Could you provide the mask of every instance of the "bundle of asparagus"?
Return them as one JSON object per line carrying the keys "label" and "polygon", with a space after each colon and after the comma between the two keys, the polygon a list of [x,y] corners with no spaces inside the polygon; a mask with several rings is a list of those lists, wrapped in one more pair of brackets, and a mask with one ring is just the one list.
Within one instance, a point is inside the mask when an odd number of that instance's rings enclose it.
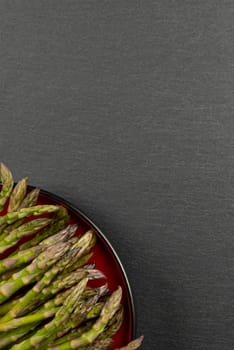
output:
{"label": "bundle of asparagus", "polygon": [[[121,327],[124,317],[123,306],[121,305],[122,291],[121,286],[114,291],[109,290],[107,283],[95,288],[89,286],[89,280],[104,279],[104,274],[93,265],[88,263],[92,255],[92,249],[96,242],[94,230],[89,230],[81,236],[76,236],[77,224],[69,225],[69,214],[64,207],[57,205],[37,205],[39,189],[35,189],[28,193],[27,188],[28,179],[24,178],[14,186],[13,177],[10,171],[4,164],[0,164],[0,172],[2,185],[0,195],[0,253],[6,254],[0,261],[0,349],[25,350],[29,349],[56,350],[80,349],[85,350],[105,350],[113,347],[113,336]],[[140,337],[118,350],[133,350],[139,348],[144,338]]]}

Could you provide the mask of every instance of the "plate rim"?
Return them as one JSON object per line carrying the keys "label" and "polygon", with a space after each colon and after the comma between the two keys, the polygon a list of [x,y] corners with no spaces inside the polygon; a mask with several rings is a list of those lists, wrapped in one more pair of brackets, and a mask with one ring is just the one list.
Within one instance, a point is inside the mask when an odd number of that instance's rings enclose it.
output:
{"label": "plate rim", "polygon": [[[127,274],[121,261],[115,249],[109,240],[105,235],[101,229],[79,208],[71,202],[69,200],[65,199],[59,195],[58,195],[43,188],[39,188],[40,190],[40,194],[38,195],[43,194],[51,198],[63,203],[79,214],[80,216],[84,218],[84,220],[92,226],[94,227],[94,228],[105,242],[106,242],[119,266],[125,281],[128,293],[130,304],[131,313],[132,319],[132,331],[131,338],[133,339],[136,335],[136,311],[133,293],[132,290]],[[28,190],[32,190],[39,187],[32,185],[27,185]]]}

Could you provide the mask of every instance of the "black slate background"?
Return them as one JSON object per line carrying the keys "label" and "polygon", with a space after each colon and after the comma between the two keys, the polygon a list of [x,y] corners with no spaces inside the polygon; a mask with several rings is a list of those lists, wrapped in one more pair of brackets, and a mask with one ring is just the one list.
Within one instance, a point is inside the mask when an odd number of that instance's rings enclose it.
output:
{"label": "black slate background", "polygon": [[145,334],[143,350],[230,350],[234,348],[234,88],[234,1],[172,1],[67,1],[1,0],[0,5],[0,142],[1,159],[14,171],[16,180],[28,174],[31,183],[62,196],[82,209],[103,231],[116,249],[126,269],[134,294],[137,313],[137,335]]}

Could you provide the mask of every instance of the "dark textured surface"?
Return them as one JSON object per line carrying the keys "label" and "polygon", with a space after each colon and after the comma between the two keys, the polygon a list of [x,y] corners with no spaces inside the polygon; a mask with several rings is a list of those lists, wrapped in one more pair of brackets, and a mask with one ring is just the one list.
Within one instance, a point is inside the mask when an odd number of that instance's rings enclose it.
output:
{"label": "dark textured surface", "polygon": [[143,350],[229,350],[234,348],[234,119],[234,6],[233,1],[44,1],[18,1],[0,1],[0,140],[1,158],[19,178],[28,174],[32,183],[66,198],[81,208],[101,228],[117,250],[126,269],[135,297],[138,327],[137,334],[145,334]]}

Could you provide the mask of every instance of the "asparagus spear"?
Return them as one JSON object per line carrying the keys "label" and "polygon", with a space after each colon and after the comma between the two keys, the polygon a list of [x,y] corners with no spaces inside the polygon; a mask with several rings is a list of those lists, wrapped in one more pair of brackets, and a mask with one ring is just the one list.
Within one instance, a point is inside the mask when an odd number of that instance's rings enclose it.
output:
{"label": "asparagus spear", "polygon": [[53,316],[59,308],[55,307],[48,310],[43,308],[37,312],[33,313],[27,315],[22,317],[16,318],[7,322],[3,324],[0,324],[0,332],[6,332],[14,329],[24,325],[30,324],[44,320]]}
{"label": "asparagus spear", "polygon": [[0,274],[2,274],[12,270],[30,262],[36,257],[44,250],[46,249],[45,247],[41,246],[36,246],[20,252],[17,252],[4,259],[0,260]]}
{"label": "asparagus spear", "polygon": [[79,249],[78,253],[74,262],[66,271],[67,272],[71,272],[75,270],[81,266],[86,262],[89,260],[93,253],[89,254],[89,253],[92,248],[95,244],[96,240],[96,238],[95,234],[93,230],[89,230],[80,237],[79,238],[75,237],[74,238],[75,242],[73,246],[73,249]]}
{"label": "asparagus spear", "polygon": [[39,188],[35,188],[29,192],[25,197],[21,203],[19,207],[20,209],[30,207],[35,206],[38,200],[39,195],[40,191],[40,189]]}
{"label": "asparagus spear", "polygon": [[13,275],[14,274],[20,271],[21,269],[22,271],[22,266],[18,266],[20,267],[13,268],[12,270],[9,270],[1,274],[0,279],[1,283],[0,281],[0,285],[3,281],[6,281],[10,279]]}
{"label": "asparagus spear", "polygon": [[9,233],[7,237],[6,237],[0,241],[0,253],[2,253],[7,249],[11,247],[15,244],[22,238],[33,234],[37,232],[47,226],[51,223],[51,219],[47,218],[38,218],[40,219],[35,219],[25,223],[20,226]]}
{"label": "asparagus spear", "polygon": [[47,245],[54,244],[54,242],[61,242],[69,240],[74,234],[76,231],[78,227],[78,225],[74,224],[73,225],[69,225],[57,233],[47,238],[46,238],[39,243],[41,245]]}
{"label": "asparagus spear", "polygon": [[51,291],[57,290],[58,287],[62,288],[66,288],[66,286],[70,287],[78,281],[86,276],[89,280],[101,279],[106,278],[104,274],[99,270],[95,269],[91,269],[81,268],[73,272],[59,275],[50,288],[51,288]]}
{"label": "asparagus spear", "polygon": [[143,340],[143,336],[140,337],[132,341],[127,345],[123,347],[116,349],[117,350],[134,350],[138,349],[141,345]]}
{"label": "asparagus spear", "polygon": [[7,348],[5,349],[9,349],[9,346],[13,343],[14,343],[20,339],[31,331],[33,327],[36,327],[39,323],[40,322],[33,324],[28,324],[24,326],[18,328],[7,332],[2,334],[0,334],[0,349]]}
{"label": "asparagus spear", "polygon": [[28,177],[25,177],[17,183],[12,192],[10,196],[8,207],[8,212],[13,212],[17,210],[20,206],[22,202],[25,197],[27,190]]}
{"label": "asparagus spear", "polygon": [[54,347],[60,345],[80,336],[91,328],[93,324],[93,319],[91,322],[90,320],[80,326],[76,328],[70,330],[69,332],[62,336],[60,336],[49,344],[50,347]]}
{"label": "asparagus spear", "polygon": [[[35,189],[28,193],[24,199],[19,207],[19,209],[35,206],[37,202],[40,190],[37,188],[35,188]],[[4,225],[0,227],[0,231],[1,235],[0,234],[0,239],[5,238],[9,233],[10,232],[20,226],[24,221],[24,219],[21,219],[16,221],[12,224],[8,225]]]}
{"label": "asparagus spear", "polygon": [[13,297],[15,298],[11,298],[4,303],[0,305],[0,316],[4,316],[7,312],[9,312],[13,306],[17,303],[21,296],[22,297],[24,295],[25,291],[23,289],[21,292],[17,293],[18,294]]}
{"label": "asparagus spear", "polygon": [[39,279],[50,267],[52,265],[61,258],[69,248],[68,244],[63,243],[59,243],[49,247],[44,251],[35,259],[34,259],[32,263],[20,271],[12,275],[12,277],[8,281],[0,282],[0,304],[2,303],[15,293],[19,289]]}
{"label": "asparagus spear", "polygon": [[77,260],[72,266],[72,267],[67,269],[66,272],[68,273],[76,270],[83,266],[90,260],[93,255],[93,252],[89,253],[85,255],[84,255],[77,259]]}
{"label": "asparagus spear", "polygon": [[49,342],[55,338],[58,331],[66,324],[79,302],[81,296],[85,288],[87,283],[87,279],[83,279],[73,290],[71,294],[65,300],[63,305],[57,312],[52,320],[40,329],[31,337],[18,344],[16,344],[10,349],[15,350],[28,350],[32,349],[37,348],[43,349]]}
{"label": "asparagus spear", "polygon": [[2,163],[0,165],[0,170],[2,185],[2,189],[0,193],[0,211],[2,211],[6,202],[9,197],[13,187],[14,183],[11,171]]}
{"label": "asparagus spear", "polygon": [[104,339],[111,338],[114,334],[118,333],[117,332],[120,328],[123,322],[124,316],[124,310],[122,306],[121,306],[114,316],[108,323],[106,327],[103,332],[102,332],[98,338],[99,339]]}
{"label": "asparagus spear", "polygon": [[0,217],[0,225],[9,224],[11,224],[19,219],[25,218],[31,216],[31,215],[38,216],[44,214],[52,213],[58,211],[59,209],[59,207],[54,205],[39,205],[28,208],[23,208],[16,212],[8,213],[5,215]]}
{"label": "asparagus spear", "polygon": [[108,285],[107,283],[99,287],[95,288],[93,288],[87,287],[84,294],[85,295],[83,296],[88,298],[93,296],[98,293],[99,297],[103,297],[107,296],[107,294],[109,291]]}
{"label": "asparagus spear", "polygon": [[34,308],[39,304],[44,302],[54,295],[66,288],[69,288],[73,286],[87,276],[87,272],[83,270],[84,271],[76,271],[76,273],[63,277],[63,278],[59,276],[53,281],[52,282],[50,286],[47,286],[42,289],[40,293],[37,294],[31,301],[31,307]]}

